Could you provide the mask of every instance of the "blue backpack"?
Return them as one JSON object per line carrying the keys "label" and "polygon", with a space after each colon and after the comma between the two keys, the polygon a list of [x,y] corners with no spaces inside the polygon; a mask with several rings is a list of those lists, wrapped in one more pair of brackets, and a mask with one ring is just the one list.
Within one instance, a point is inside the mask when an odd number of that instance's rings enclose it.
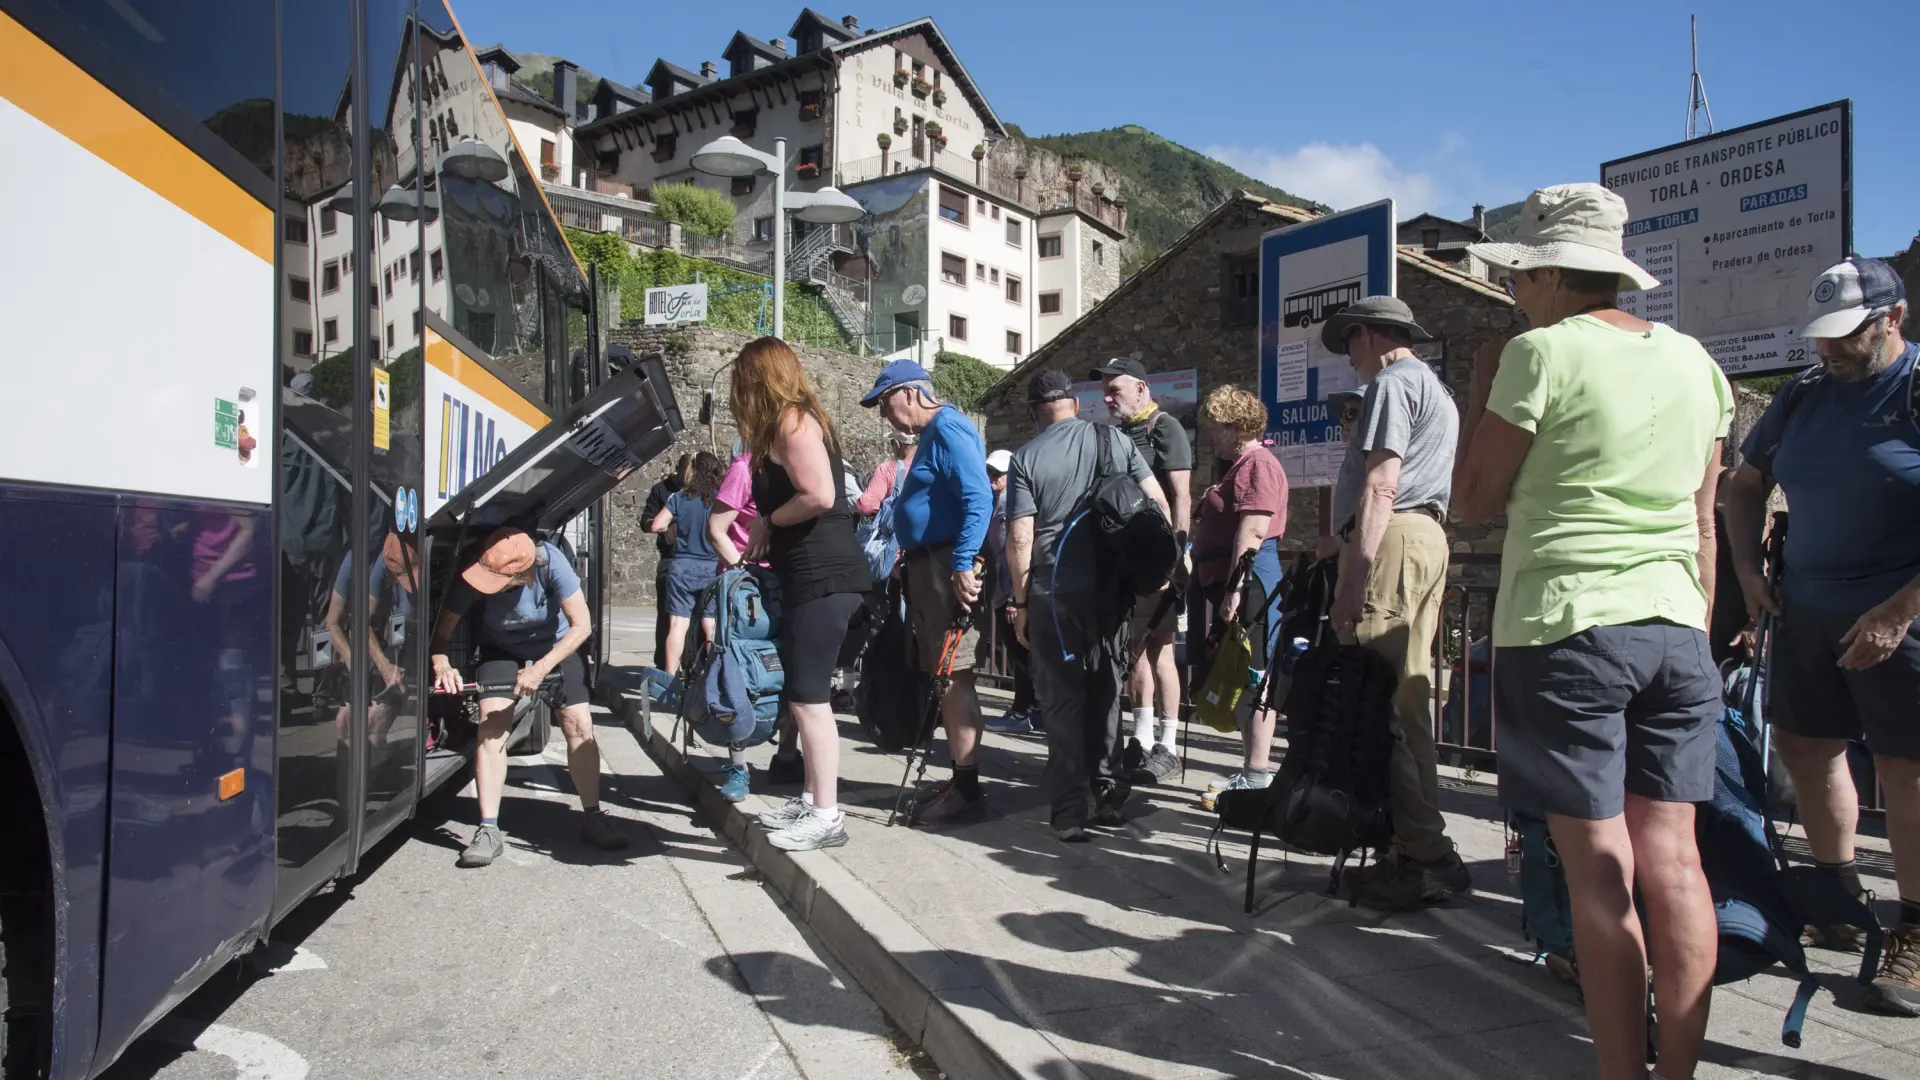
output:
{"label": "blue backpack", "polygon": [[722,572],[708,592],[718,599],[714,641],[695,664],[688,679],[689,690],[681,699],[681,715],[701,739],[709,744],[745,748],[768,741],[776,729],[781,695],[784,689],[784,672],[776,642],[779,614],[779,591],[776,578],[759,569],[733,569]]}
{"label": "blue backpack", "polygon": [[[1841,924],[1862,928],[1867,936],[1858,978],[1869,982],[1878,966],[1884,936],[1866,902],[1847,893],[1837,878],[1813,866],[1787,866],[1783,845],[1773,827],[1766,776],[1755,728],[1739,708],[1727,706],[1718,725],[1713,799],[1696,807],[1696,839],[1715,906],[1719,945],[1713,984],[1725,986],[1781,965],[1800,984],[1782,1026],[1782,1043],[1799,1048],[1807,1009],[1819,984],[1809,970],[1800,938],[1805,927],[1815,927],[1832,940]],[[1517,852],[1523,905],[1523,931],[1542,957],[1557,957],[1571,968],[1574,963],[1571,911],[1564,876],[1543,817],[1517,811],[1511,815],[1510,859]]]}

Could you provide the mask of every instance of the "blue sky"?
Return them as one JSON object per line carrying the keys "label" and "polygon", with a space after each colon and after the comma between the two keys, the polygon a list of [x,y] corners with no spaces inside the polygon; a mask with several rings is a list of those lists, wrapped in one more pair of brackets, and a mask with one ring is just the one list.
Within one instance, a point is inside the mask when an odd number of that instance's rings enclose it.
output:
{"label": "blue sky", "polygon": [[[1701,18],[1701,65],[1717,127],[1728,128],[1848,97],[1854,100],[1854,248],[1872,256],[1904,250],[1919,230],[1920,93],[1909,49],[1920,39],[1920,2],[1892,0],[1826,6],[1756,0],[1745,2],[1546,4],[1339,0],[1306,4],[1236,0],[1065,2],[1058,0],[843,0],[822,14],[859,16],[861,27],[882,27],[932,14],[1001,118],[1038,135],[1138,124],[1290,191],[1341,207],[1393,195],[1403,218],[1423,210],[1464,218],[1473,203],[1504,204],[1548,183],[1598,179],[1599,163],[1679,141],[1684,133],[1689,68],[1687,14]],[[785,35],[803,4],[750,1],[696,4],[591,0],[452,0],[475,43],[562,55],[604,76],[634,84],[660,55],[689,67],[714,59],[737,28],[763,38]]]}

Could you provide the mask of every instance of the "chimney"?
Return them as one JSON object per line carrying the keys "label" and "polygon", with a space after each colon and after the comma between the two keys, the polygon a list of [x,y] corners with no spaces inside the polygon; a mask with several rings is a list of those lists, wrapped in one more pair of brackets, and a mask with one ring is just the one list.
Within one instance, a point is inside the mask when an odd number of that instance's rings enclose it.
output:
{"label": "chimney", "polygon": [[700,75],[704,78],[711,80],[717,77],[717,67],[715,63],[711,61],[706,61],[701,64],[700,71]]}
{"label": "chimney", "polygon": [[1472,208],[1472,223],[1476,232],[1484,237],[1486,232],[1485,223],[1485,207],[1481,204],[1475,204]]}
{"label": "chimney", "polygon": [[577,96],[578,82],[578,68],[567,60],[556,60],[553,67],[553,101],[570,119],[576,117],[579,107]]}
{"label": "chimney", "polygon": [[786,52],[786,48],[783,38],[775,37],[770,40],[769,44],[777,51],[784,54]]}
{"label": "chimney", "polygon": [[852,15],[846,15],[841,20],[842,26],[851,31],[856,31],[859,29],[857,17]]}

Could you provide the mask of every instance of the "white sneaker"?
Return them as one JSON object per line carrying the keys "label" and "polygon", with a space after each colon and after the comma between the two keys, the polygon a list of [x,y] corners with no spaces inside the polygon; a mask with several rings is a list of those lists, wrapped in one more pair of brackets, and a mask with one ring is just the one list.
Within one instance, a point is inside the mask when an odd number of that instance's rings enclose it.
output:
{"label": "white sneaker", "polygon": [[802,820],[768,836],[768,843],[777,848],[788,851],[804,851],[843,846],[848,842],[849,837],[844,827],[844,813],[831,820],[809,809]]}
{"label": "white sneaker", "polygon": [[813,808],[800,797],[792,797],[775,809],[763,812],[757,820],[770,832],[785,829],[811,815]]}

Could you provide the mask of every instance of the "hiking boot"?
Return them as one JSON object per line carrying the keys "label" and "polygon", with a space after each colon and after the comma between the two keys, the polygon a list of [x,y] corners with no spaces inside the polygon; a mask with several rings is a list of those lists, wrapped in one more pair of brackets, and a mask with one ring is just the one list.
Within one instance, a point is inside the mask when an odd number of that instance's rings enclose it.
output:
{"label": "hiking boot", "polygon": [[1009,710],[1000,717],[985,721],[986,729],[991,732],[1012,735],[1030,735],[1036,732],[1031,710]]}
{"label": "hiking boot", "polygon": [[730,764],[723,769],[721,782],[717,785],[722,798],[731,803],[738,803],[744,801],[750,793],[750,768],[746,763]]}
{"label": "hiking boot", "polygon": [[797,750],[787,755],[775,754],[764,773],[764,777],[767,783],[776,786],[783,786],[804,783],[804,756]]}
{"label": "hiking boot", "polygon": [[838,814],[831,820],[808,809],[802,819],[768,836],[768,844],[781,850],[797,852],[844,846],[850,840],[844,826],[844,814]]}
{"label": "hiking boot", "polygon": [[1123,806],[1131,793],[1131,788],[1124,784],[1115,783],[1096,792],[1094,803],[1094,824],[1105,827],[1116,827],[1124,824]]}
{"label": "hiking boot", "polygon": [[930,828],[952,827],[977,823],[988,818],[985,796],[970,801],[963,797],[952,782],[948,781],[941,784],[926,798],[917,804],[910,819],[911,826]]}
{"label": "hiking boot", "polygon": [[1831,936],[1815,925],[1808,925],[1803,928],[1802,947],[1857,954],[1864,950],[1867,934],[1864,928],[1848,924],[1840,924],[1831,927]]}
{"label": "hiking boot", "polygon": [[1090,842],[1091,836],[1083,825],[1065,825],[1055,824],[1050,827],[1055,839],[1064,843],[1083,843]]}
{"label": "hiking boot", "polygon": [[456,865],[461,868],[478,868],[488,866],[503,853],[504,847],[503,837],[496,826],[481,825],[474,833],[469,843],[457,858]]}
{"label": "hiking boot", "polygon": [[1920,923],[1901,923],[1886,935],[1886,951],[1879,972],[1869,985],[1865,1005],[1874,1011],[1893,1016],[1909,1018],[1920,1017]]}
{"label": "hiking boot", "polygon": [[1443,901],[1453,895],[1470,891],[1472,887],[1468,869],[1455,851],[1449,851],[1444,857],[1431,861],[1421,861],[1396,853],[1348,876],[1348,885],[1351,894],[1362,907],[1389,912],[1413,910],[1426,903]]}
{"label": "hiking boot", "polygon": [[625,849],[629,844],[629,838],[604,811],[585,812],[580,835],[590,845],[605,852]]}
{"label": "hiking boot", "polygon": [[803,798],[795,797],[789,799],[777,808],[761,813],[758,819],[761,825],[769,831],[778,831],[789,827],[802,820],[811,813],[811,808]]}
{"label": "hiking boot", "polygon": [[1265,789],[1271,785],[1274,774],[1266,770],[1243,770],[1223,780],[1217,788],[1211,785],[1201,799],[1201,807],[1209,812],[1216,812],[1219,795],[1226,791]]}
{"label": "hiking boot", "polygon": [[1168,778],[1180,770],[1180,761],[1171,749],[1163,745],[1157,745],[1149,755],[1141,771],[1148,777],[1150,782],[1156,784],[1164,783]]}

